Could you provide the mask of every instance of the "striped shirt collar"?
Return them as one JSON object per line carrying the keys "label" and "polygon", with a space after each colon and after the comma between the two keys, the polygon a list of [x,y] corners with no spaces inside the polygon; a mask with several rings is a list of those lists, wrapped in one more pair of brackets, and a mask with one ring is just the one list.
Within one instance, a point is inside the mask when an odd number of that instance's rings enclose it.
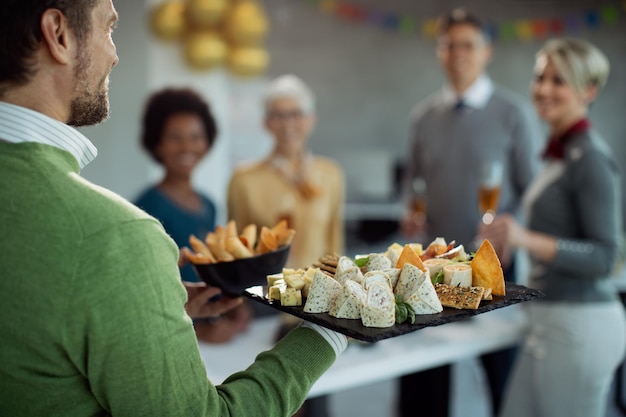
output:
{"label": "striped shirt collar", "polygon": [[77,130],[65,124],[36,111],[0,101],[0,139],[12,143],[35,142],[57,147],[70,153],[77,159],[80,169],[82,169],[97,157],[97,149],[92,142]]}
{"label": "striped shirt collar", "polygon": [[490,78],[486,75],[482,75],[467,89],[462,97],[458,97],[452,88],[448,85],[444,86],[443,93],[443,97],[444,103],[449,104],[451,108],[460,100],[462,100],[465,106],[471,107],[477,109],[485,107],[491,96],[494,90],[494,85]]}

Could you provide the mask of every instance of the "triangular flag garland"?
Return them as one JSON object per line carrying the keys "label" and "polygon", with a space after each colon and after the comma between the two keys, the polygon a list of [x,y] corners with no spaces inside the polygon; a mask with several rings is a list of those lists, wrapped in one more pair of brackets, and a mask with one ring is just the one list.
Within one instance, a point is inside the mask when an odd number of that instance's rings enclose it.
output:
{"label": "triangular flag garland", "polygon": [[[522,19],[507,21],[486,21],[485,25],[492,39],[530,41],[534,39],[542,39],[552,35],[557,36],[569,34],[576,34],[584,30],[594,30],[604,27],[615,27],[622,21],[626,20],[626,0],[622,0],[621,5],[615,3],[603,5],[558,17],[553,17],[533,19]],[[333,0],[304,0],[324,13],[331,14],[345,21],[372,25],[388,31],[406,35],[420,34],[427,38],[435,38],[437,34],[437,17],[431,17],[418,19],[410,15],[387,12],[367,8],[347,1]]]}

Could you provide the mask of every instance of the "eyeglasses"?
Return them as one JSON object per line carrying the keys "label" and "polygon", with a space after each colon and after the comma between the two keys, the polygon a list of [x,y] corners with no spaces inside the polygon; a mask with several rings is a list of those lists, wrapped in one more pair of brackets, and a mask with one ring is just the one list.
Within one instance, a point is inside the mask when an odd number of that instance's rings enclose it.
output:
{"label": "eyeglasses", "polygon": [[283,121],[293,120],[294,121],[298,121],[304,117],[304,113],[298,109],[293,111],[277,112],[270,112],[267,117],[272,120]]}

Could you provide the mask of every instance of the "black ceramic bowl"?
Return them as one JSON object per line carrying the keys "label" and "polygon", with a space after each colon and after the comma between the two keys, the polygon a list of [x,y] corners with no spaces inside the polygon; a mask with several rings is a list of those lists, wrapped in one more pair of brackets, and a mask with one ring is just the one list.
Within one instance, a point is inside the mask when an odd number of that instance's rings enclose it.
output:
{"label": "black ceramic bowl", "polygon": [[252,257],[225,262],[220,262],[212,264],[194,264],[195,269],[202,280],[209,285],[221,288],[224,295],[239,296],[248,288],[253,286],[264,285],[267,283],[267,275],[281,273],[289,255],[290,245],[282,247],[275,251]]}

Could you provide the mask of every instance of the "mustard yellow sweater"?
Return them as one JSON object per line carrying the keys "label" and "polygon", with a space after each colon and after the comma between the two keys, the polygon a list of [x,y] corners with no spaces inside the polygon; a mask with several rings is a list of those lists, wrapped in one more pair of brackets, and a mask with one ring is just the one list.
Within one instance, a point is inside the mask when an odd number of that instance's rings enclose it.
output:
{"label": "mustard yellow sweater", "polygon": [[271,227],[286,215],[290,220],[290,226],[296,230],[296,236],[292,245],[287,266],[297,268],[308,266],[327,253],[336,252],[341,255],[344,251],[344,230],[343,219],[344,197],[344,178],[341,168],[332,160],[321,157],[313,157],[309,162],[309,180],[322,192],[309,200],[302,195],[296,185],[291,182],[267,160],[236,170],[231,179],[228,190],[228,214],[230,219],[234,219],[242,227],[250,223]]}

